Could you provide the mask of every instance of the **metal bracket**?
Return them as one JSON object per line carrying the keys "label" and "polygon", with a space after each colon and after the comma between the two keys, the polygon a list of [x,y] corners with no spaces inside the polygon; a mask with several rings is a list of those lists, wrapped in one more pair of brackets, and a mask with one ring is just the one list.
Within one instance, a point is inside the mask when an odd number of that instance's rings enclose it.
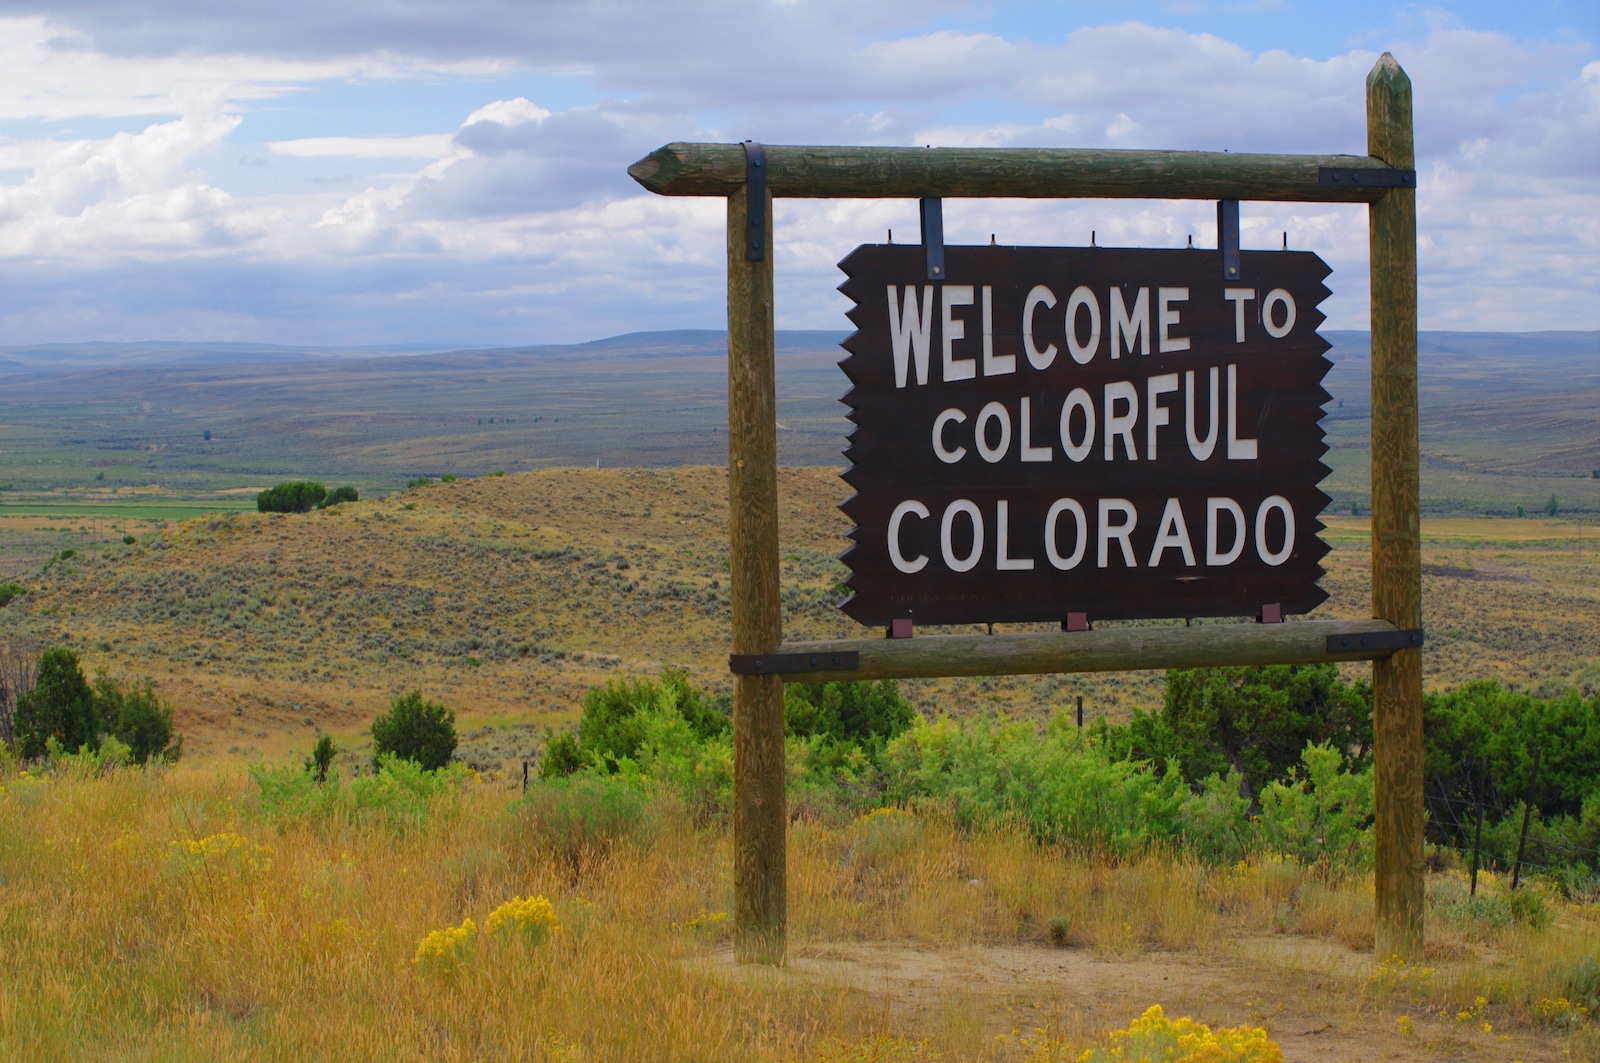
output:
{"label": "metal bracket", "polygon": [[919,203],[922,243],[926,251],[927,277],[929,281],[945,281],[945,253],[942,214],[942,200],[938,198],[921,198]]}
{"label": "metal bracket", "polygon": [[1421,647],[1424,642],[1424,630],[1420,629],[1397,631],[1377,631],[1366,633],[1327,636],[1326,653],[1335,654],[1361,649],[1392,650]]}
{"label": "metal bracket", "polygon": [[1320,167],[1318,173],[1318,186],[1343,186],[1389,188],[1416,188],[1416,171],[1412,170],[1390,168],[1382,169],[1351,169],[1331,167]]}
{"label": "metal bracket", "polygon": [[859,653],[855,650],[824,654],[809,654],[729,655],[729,670],[735,675],[777,675],[816,672],[854,671],[859,669]]}
{"label": "metal bracket", "polygon": [[1240,217],[1238,200],[1219,200],[1217,206],[1218,248],[1221,253],[1224,279],[1230,281],[1240,280]]}
{"label": "metal bracket", "polygon": [[766,201],[764,148],[761,144],[747,139],[743,144],[746,156],[747,236],[747,261],[761,262],[765,256],[764,237]]}

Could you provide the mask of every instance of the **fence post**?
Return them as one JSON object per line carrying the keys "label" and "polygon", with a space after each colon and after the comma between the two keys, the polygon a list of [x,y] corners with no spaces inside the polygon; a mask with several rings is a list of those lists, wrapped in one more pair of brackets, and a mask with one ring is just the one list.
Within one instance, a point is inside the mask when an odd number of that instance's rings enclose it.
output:
{"label": "fence post", "polygon": [[[771,654],[781,642],[776,465],[775,370],[771,198],[763,189],[761,245],[766,251],[755,261],[747,253],[749,241],[746,190],[742,188],[727,198],[730,609],[732,654]],[[782,965],[785,955],[786,909],[786,832],[783,694],[782,679],[775,675],[734,675],[733,680],[734,789],[733,813],[734,945],[737,962]]]}
{"label": "fence post", "polygon": [[1485,793],[1487,788],[1488,757],[1485,753],[1477,783],[1474,789],[1477,815],[1472,857],[1469,896],[1475,896],[1477,880],[1481,859],[1481,839],[1484,816]]}
{"label": "fence post", "polygon": [[1524,801],[1524,813],[1513,873],[1511,889],[1515,890],[1518,886],[1529,826],[1529,821],[1539,769],[1541,748],[1535,747],[1531,774]]}
{"label": "fence post", "polygon": [[[1420,627],[1420,532],[1418,472],[1416,221],[1415,189],[1393,188],[1369,206],[1371,312],[1371,532],[1373,615],[1404,631]],[[1381,962],[1393,955],[1414,963],[1422,958],[1424,907],[1423,735],[1420,649],[1406,648],[1374,663],[1375,843],[1376,956]],[[1392,55],[1384,53],[1367,77],[1368,153],[1393,168],[1414,169],[1411,83]]]}

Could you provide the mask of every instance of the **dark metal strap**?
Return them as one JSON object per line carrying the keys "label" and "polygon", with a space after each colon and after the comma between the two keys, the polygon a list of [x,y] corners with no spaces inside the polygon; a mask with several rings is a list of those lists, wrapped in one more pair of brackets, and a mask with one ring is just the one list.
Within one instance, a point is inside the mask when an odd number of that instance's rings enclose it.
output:
{"label": "dark metal strap", "polygon": [[1320,167],[1318,173],[1318,185],[1325,187],[1336,186],[1394,188],[1416,188],[1416,170],[1390,168],[1384,169],[1350,169],[1334,167]]}
{"label": "dark metal strap", "polygon": [[1401,631],[1378,631],[1327,636],[1326,650],[1330,655],[1362,650],[1392,650],[1421,647],[1424,643],[1424,632],[1421,628]]}
{"label": "dark metal strap", "polygon": [[777,675],[814,672],[856,671],[859,667],[859,651],[843,651],[841,652],[816,654],[780,653],[761,655],[729,655],[729,670],[735,675]]}
{"label": "dark metal strap", "polygon": [[945,252],[942,217],[942,200],[938,198],[921,198],[919,202],[922,242],[926,253],[927,281],[946,281],[945,266]]}
{"label": "dark metal strap", "polygon": [[1240,216],[1238,200],[1219,200],[1217,204],[1218,234],[1218,247],[1222,257],[1224,278],[1227,282],[1240,280]]}
{"label": "dark metal strap", "polygon": [[766,199],[766,174],[764,149],[761,144],[747,139],[743,144],[746,156],[747,234],[747,260],[754,262],[761,261],[765,258],[764,236]]}

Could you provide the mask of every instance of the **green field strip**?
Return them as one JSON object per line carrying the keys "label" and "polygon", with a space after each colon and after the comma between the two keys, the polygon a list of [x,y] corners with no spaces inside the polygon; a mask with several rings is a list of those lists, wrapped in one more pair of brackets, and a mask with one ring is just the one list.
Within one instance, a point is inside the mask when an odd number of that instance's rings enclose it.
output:
{"label": "green field strip", "polygon": [[99,517],[156,520],[183,520],[218,512],[254,511],[256,507],[254,500],[239,501],[150,503],[0,503],[0,517],[11,516]]}

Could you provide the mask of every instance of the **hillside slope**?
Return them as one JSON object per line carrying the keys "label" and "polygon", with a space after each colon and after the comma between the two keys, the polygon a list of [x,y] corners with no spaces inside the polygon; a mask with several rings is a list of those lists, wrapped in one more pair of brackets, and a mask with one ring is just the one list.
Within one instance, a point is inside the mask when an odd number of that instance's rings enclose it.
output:
{"label": "hillside slope", "polygon": [[[154,677],[160,692],[175,703],[193,755],[271,755],[307,747],[316,727],[353,739],[394,692],[417,687],[458,710],[470,736],[469,752],[488,767],[536,749],[544,728],[571,718],[586,687],[615,675],[655,673],[663,664],[682,665],[713,690],[727,690],[726,488],[723,470],[703,466],[666,469],[560,469],[427,486],[385,499],[300,515],[237,513],[173,524],[132,546],[63,561],[27,580],[31,594],[0,610],[0,635],[69,643],[83,651],[88,669]],[[1577,544],[1570,525],[1538,521],[1434,521],[1426,527],[1425,615],[1429,627],[1428,680],[1436,686],[1481,674],[1555,688],[1600,656],[1600,563],[1593,540]],[[780,474],[785,629],[792,638],[858,634],[863,630],[833,609],[848,523],[835,507],[848,491],[831,470],[787,467]],[[967,713],[993,707],[1040,716],[1063,708],[1082,693],[1092,714],[1160,704],[1159,674],[910,682],[905,688],[926,711]],[[1346,518],[1331,522],[1325,616],[1369,616],[1366,523]]]}

